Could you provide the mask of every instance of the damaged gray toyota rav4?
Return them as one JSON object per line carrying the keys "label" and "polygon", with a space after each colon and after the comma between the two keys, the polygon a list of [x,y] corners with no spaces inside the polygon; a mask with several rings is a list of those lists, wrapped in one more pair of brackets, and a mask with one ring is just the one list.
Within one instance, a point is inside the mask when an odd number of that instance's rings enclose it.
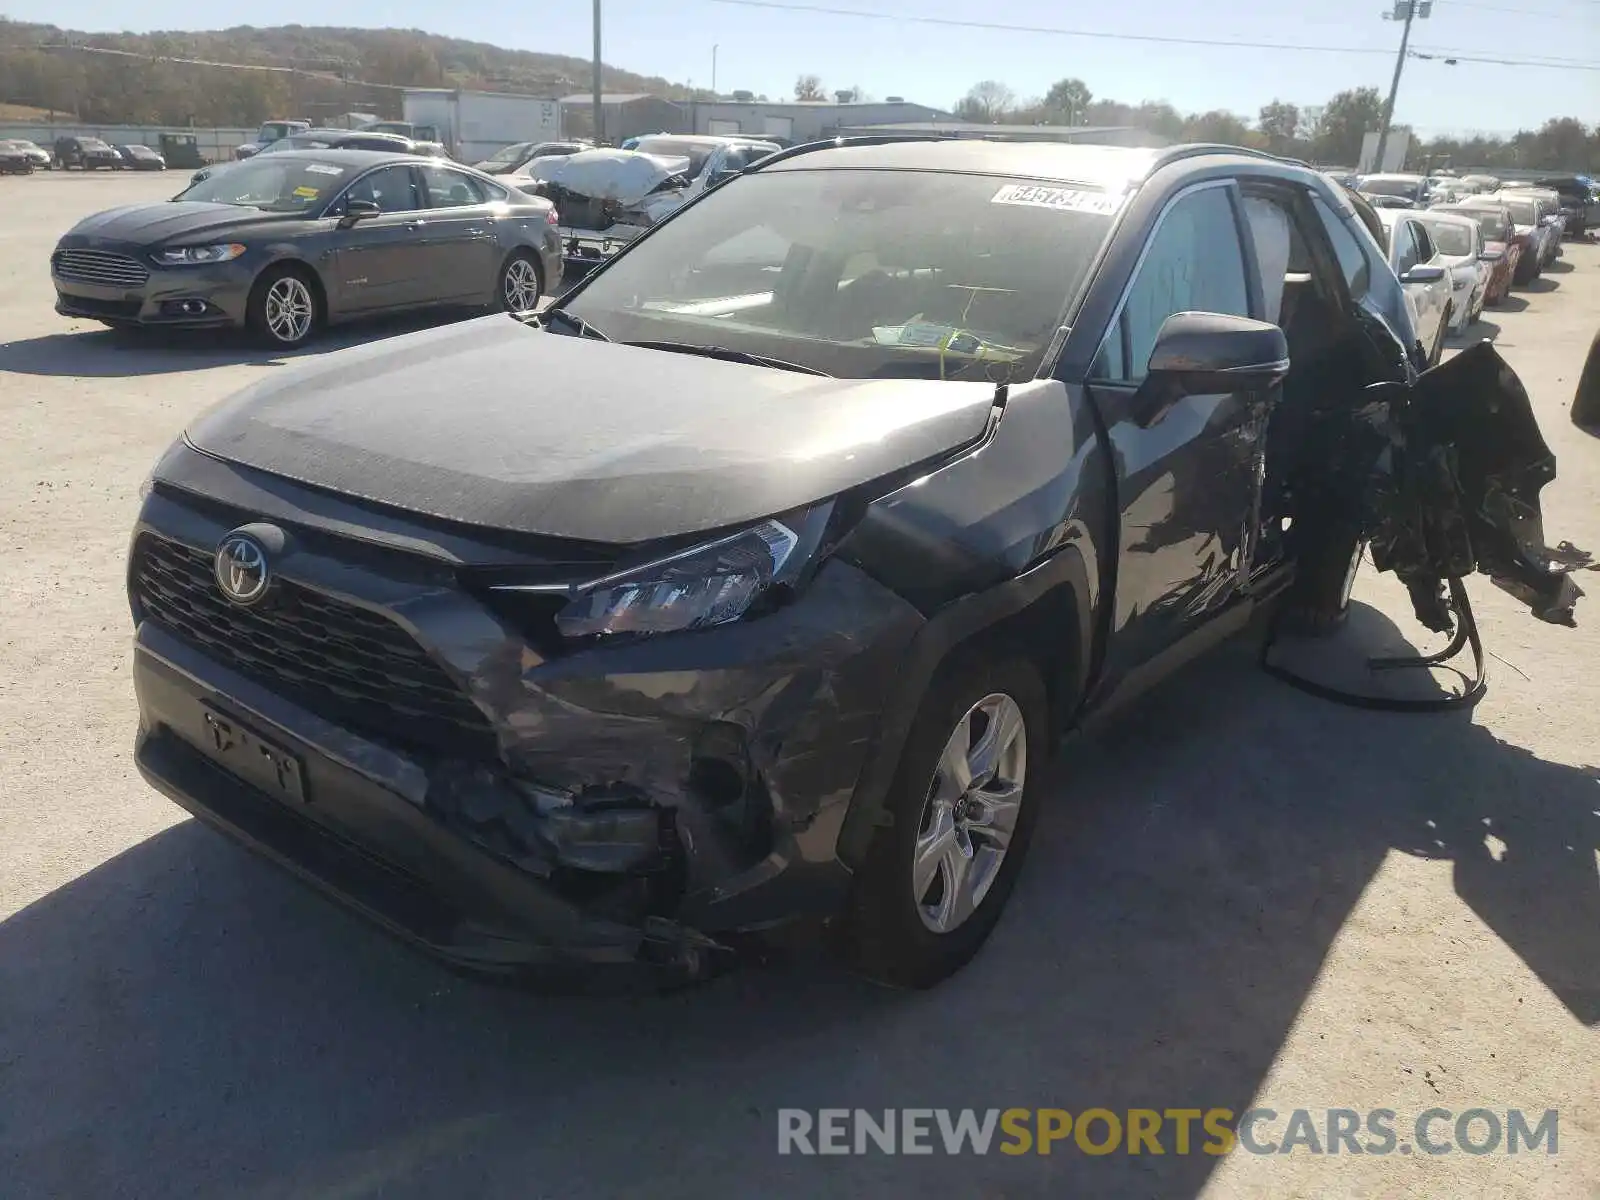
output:
{"label": "damaged gray toyota rav4", "polygon": [[199,417],[153,469],[130,550],[141,771],[197,816],[455,965],[513,977],[580,964],[640,964],[678,979],[704,975],[749,934],[820,917],[856,969],[899,986],[931,986],[977,954],[1012,891],[1042,803],[1043,767],[1064,732],[1112,709],[1270,606],[1317,628],[1338,623],[1366,539],[1428,600],[1427,564],[1373,533],[1335,468],[1361,413],[1416,388],[1417,360],[1401,287],[1336,185],[1302,165],[1220,146],[1160,150],[872,137],[786,150],[728,180],[654,228],[544,313],[491,317],[344,350],[260,383]]}

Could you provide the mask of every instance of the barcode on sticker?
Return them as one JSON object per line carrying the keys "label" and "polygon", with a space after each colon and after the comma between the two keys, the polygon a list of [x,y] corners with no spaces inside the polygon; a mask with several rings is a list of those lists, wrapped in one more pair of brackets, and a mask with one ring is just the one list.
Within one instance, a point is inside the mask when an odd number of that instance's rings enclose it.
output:
{"label": "barcode on sticker", "polygon": [[990,203],[1032,206],[1061,210],[1107,214],[1114,213],[1120,205],[1122,196],[1096,191],[1026,184],[1008,184],[1001,187]]}

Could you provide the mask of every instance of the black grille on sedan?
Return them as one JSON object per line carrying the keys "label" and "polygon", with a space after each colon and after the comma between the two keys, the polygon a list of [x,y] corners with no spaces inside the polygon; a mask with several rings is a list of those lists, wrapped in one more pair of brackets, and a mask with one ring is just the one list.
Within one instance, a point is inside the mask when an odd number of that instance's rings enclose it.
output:
{"label": "black grille on sedan", "polygon": [[225,599],[215,583],[213,555],[146,533],[134,547],[133,592],[141,615],[224,665],[334,723],[383,743],[453,757],[492,758],[498,749],[494,732],[484,714],[400,625],[378,614],[283,579],[275,582],[273,595],[259,607],[243,608]]}
{"label": "black grille on sedan", "polygon": [[139,287],[145,285],[150,275],[145,265],[132,256],[115,252],[89,249],[62,249],[52,255],[52,271],[56,278],[66,281],[116,287]]}

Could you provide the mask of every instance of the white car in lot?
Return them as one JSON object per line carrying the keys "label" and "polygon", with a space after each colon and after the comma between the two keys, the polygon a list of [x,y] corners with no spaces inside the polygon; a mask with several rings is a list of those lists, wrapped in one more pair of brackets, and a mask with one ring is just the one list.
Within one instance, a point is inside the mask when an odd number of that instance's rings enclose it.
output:
{"label": "white car in lot", "polygon": [[1414,214],[1414,219],[1424,227],[1430,236],[1448,273],[1451,285],[1452,334],[1462,335],[1481,315],[1492,271],[1491,264],[1483,258],[1484,249],[1478,224],[1469,217],[1447,213],[1427,211]]}
{"label": "white car in lot", "polygon": [[1413,327],[1431,365],[1440,361],[1454,311],[1449,273],[1428,229],[1414,210],[1378,208],[1377,213],[1386,233],[1386,248],[1390,264],[1401,284],[1412,310]]}

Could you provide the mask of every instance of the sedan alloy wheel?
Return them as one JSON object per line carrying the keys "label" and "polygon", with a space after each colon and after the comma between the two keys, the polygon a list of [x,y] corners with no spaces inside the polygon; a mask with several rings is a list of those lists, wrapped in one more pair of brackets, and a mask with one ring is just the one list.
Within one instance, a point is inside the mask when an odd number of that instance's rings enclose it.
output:
{"label": "sedan alloy wheel", "polygon": [[285,275],[271,282],[267,290],[264,305],[264,320],[266,329],[275,340],[285,345],[295,345],[305,340],[312,330],[316,309],[314,297],[304,281],[293,275]]}
{"label": "sedan alloy wheel", "polygon": [[518,255],[509,261],[504,271],[502,283],[502,295],[505,306],[511,312],[532,311],[539,302],[541,290],[537,267],[531,259]]}

